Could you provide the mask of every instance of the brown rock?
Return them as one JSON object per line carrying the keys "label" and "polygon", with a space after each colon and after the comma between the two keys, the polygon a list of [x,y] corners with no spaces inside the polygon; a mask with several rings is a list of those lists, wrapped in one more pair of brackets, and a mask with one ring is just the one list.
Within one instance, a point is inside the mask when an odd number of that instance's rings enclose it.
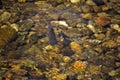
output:
{"label": "brown rock", "polygon": [[91,12],[91,7],[87,5],[81,7],[83,12],[86,13]]}
{"label": "brown rock", "polygon": [[87,13],[85,14],[81,14],[82,18],[88,19],[92,19],[93,17],[91,13]]}
{"label": "brown rock", "polygon": [[102,11],[105,11],[109,10],[109,7],[104,5],[105,6],[100,7],[102,8]]}
{"label": "brown rock", "polygon": [[94,5],[96,6],[91,6],[93,7],[93,11],[96,12],[100,12],[101,11],[101,7]]}
{"label": "brown rock", "polygon": [[71,48],[75,53],[80,54],[82,51],[83,47],[81,46],[76,42],[71,42],[70,45]]}
{"label": "brown rock", "polygon": [[101,70],[101,64],[100,66],[90,65],[89,68],[90,73],[93,74],[100,74]]}
{"label": "brown rock", "polygon": [[85,62],[81,61],[75,61],[73,65],[74,68],[80,71],[84,71],[85,67],[86,69],[87,64]]}
{"label": "brown rock", "polygon": [[100,16],[96,18],[95,21],[98,25],[105,26],[109,24],[110,24],[111,20],[111,18],[107,16]]}

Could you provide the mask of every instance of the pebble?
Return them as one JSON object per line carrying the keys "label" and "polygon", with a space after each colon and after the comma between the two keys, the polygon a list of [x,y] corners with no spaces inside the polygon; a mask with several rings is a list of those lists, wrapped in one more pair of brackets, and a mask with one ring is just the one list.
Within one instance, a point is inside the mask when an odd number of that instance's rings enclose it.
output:
{"label": "pebble", "polygon": [[97,5],[91,0],[87,0],[86,3],[88,5],[92,6]]}
{"label": "pebble", "polygon": [[94,36],[98,39],[103,40],[105,37],[105,35],[101,33],[102,34],[94,34]]}
{"label": "pebble", "polygon": [[4,12],[0,17],[0,22],[6,22],[10,19],[11,15],[12,14],[8,12]]}
{"label": "pebble", "polygon": [[55,24],[60,25],[67,27],[68,27],[68,23],[67,25],[66,21],[51,21],[51,24]]}
{"label": "pebble", "polygon": [[18,2],[26,2],[26,0],[18,0]]}
{"label": "pebble", "polygon": [[70,45],[71,48],[75,53],[80,54],[81,54],[83,50],[81,49],[83,49],[82,46],[81,46],[76,42],[71,42]]}
{"label": "pebble", "polygon": [[18,29],[21,31],[27,31],[31,29],[33,25],[33,23],[34,23],[32,19],[27,19],[21,22],[22,25],[19,26],[22,26]]}
{"label": "pebble", "polygon": [[101,9],[102,7],[102,11],[106,11],[110,9],[108,6],[102,6]]}
{"label": "pebble", "polygon": [[64,62],[67,63],[71,61],[71,58],[67,56],[64,56],[63,59]]}
{"label": "pebble", "polygon": [[87,14],[81,14],[81,17],[87,19],[92,19],[93,17],[94,16],[90,13],[85,13]]}
{"label": "pebble", "polygon": [[93,74],[100,74],[101,72],[101,65],[99,66],[94,65],[90,65],[89,68],[90,73]]}
{"label": "pebble", "polygon": [[119,73],[115,70],[113,70],[108,73],[110,76],[114,76],[118,74]]}
{"label": "pebble", "polygon": [[52,78],[55,80],[66,80],[67,75],[65,74],[59,74],[55,76]]}
{"label": "pebble", "polygon": [[16,35],[16,31],[12,28],[8,27],[3,27],[5,28],[0,28],[0,47],[2,47],[6,45],[6,44],[14,39],[15,39]]}
{"label": "pebble", "polygon": [[119,32],[120,32],[120,26],[117,24],[111,24],[111,26],[110,24],[111,28]]}
{"label": "pebble", "polygon": [[82,61],[76,61],[73,63],[73,67],[79,71],[84,71],[84,69],[85,69],[87,65],[86,62]]}
{"label": "pebble", "polygon": [[90,24],[88,24],[87,27],[94,33],[96,33],[96,30],[94,26]]}
{"label": "pebble", "polygon": [[111,18],[103,15],[104,16],[100,16],[95,19],[95,21],[98,25],[105,26],[109,24],[110,24],[111,20]]}
{"label": "pebble", "polygon": [[100,12],[101,11],[101,7],[95,5],[93,6],[92,7],[94,12]]}
{"label": "pebble", "polygon": [[83,0],[70,0],[72,4],[73,3],[78,3]]}
{"label": "pebble", "polygon": [[91,7],[87,5],[83,5],[85,6],[81,6],[83,13],[87,13],[91,12]]}
{"label": "pebble", "polygon": [[53,49],[53,46],[52,45],[49,45],[45,46],[44,50],[48,50],[46,51],[51,50]]}
{"label": "pebble", "polygon": [[14,30],[15,28],[16,32],[20,31],[17,29],[19,28],[18,24],[14,24],[16,23],[10,25]]}

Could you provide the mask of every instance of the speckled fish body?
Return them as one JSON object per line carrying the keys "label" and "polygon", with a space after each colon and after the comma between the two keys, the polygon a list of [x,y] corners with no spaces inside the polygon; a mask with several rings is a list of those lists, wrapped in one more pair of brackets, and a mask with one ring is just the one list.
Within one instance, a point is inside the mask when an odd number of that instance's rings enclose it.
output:
{"label": "speckled fish body", "polygon": [[49,23],[48,28],[48,36],[49,42],[51,45],[55,45],[57,42],[56,36],[53,28]]}

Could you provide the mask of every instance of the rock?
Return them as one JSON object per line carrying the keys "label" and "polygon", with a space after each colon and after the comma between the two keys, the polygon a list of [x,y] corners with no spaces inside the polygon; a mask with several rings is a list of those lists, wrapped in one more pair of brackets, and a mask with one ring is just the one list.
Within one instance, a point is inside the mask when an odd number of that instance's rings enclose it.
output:
{"label": "rock", "polygon": [[53,46],[52,45],[49,45],[45,46],[44,50],[48,50],[46,51],[51,50],[53,49]]}
{"label": "rock", "polygon": [[[120,62],[117,62],[114,64],[118,67],[120,67]],[[120,58],[120,52],[118,56],[117,54],[118,58]]]}
{"label": "rock", "polygon": [[94,12],[100,12],[101,11],[101,7],[94,5],[96,6],[92,6]]}
{"label": "rock", "polygon": [[12,24],[9,26],[17,31],[15,32],[18,32],[18,28],[19,28],[18,24],[14,24],[16,23]]}
{"label": "rock", "polygon": [[90,65],[89,68],[88,68],[91,74],[100,74],[101,72],[101,66]]}
{"label": "rock", "polygon": [[73,3],[78,3],[83,0],[70,0],[72,4]]}
{"label": "rock", "polygon": [[87,13],[85,14],[81,14],[82,18],[88,19],[92,19],[93,18],[92,13]]}
{"label": "rock", "polygon": [[112,15],[105,13],[107,12],[101,12],[96,14],[100,17],[102,16],[106,17],[110,17]]}
{"label": "rock", "polygon": [[109,40],[105,42],[101,45],[104,47],[109,48],[114,48],[118,45],[117,44],[116,42],[112,40]]}
{"label": "rock", "polygon": [[22,31],[27,31],[31,29],[32,28],[34,21],[33,23],[32,19],[27,19],[22,22],[21,23],[19,30]]}
{"label": "rock", "polygon": [[120,22],[120,16],[116,15],[118,16],[114,16],[116,17],[111,19],[111,23],[115,24],[119,24]]}
{"label": "rock", "polygon": [[22,54],[16,51],[9,51],[7,55],[7,58],[12,59],[20,59],[21,55]]}
{"label": "rock", "polygon": [[14,24],[15,23],[19,21],[20,19],[20,15],[19,17],[18,13],[11,13],[11,18],[10,16],[9,22]]}
{"label": "rock", "polygon": [[71,60],[71,58],[67,56],[65,56],[64,55],[63,60],[65,63],[69,63]]}
{"label": "rock", "polygon": [[67,25],[66,21],[51,21],[51,24],[55,25],[54,24],[58,25],[62,25],[63,26],[68,27],[68,23]]}
{"label": "rock", "polygon": [[86,26],[94,33],[96,33],[96,30],[94,26],[90,24]]}
{"label": "rock", "polygon": [[111,18],[106,16],[100,16],[96,18],[95,21],[98,25],[105,26],[109,24],[110,24],[111,20]]}
{"label": "rock", "polygon": [[0,48],[6,45],[7,45],[7,43],[15,39],[17,33],[16,32],[13,28],[7,27],[3,27],[5,28],[0,28]]}
{"label": "rock", "polygon": [[18,2],[26,2],[26,0],[18,0]]}
{"label": "rock", "polygon": [[120,26],[117,24],[111,24],[111,26],[110,24],[111,28],[119,32],[120,32]]}
{"label": "rock", "polygon": [[98,39],[103,40],[105,37],[105,35],[101,33],[102,34],[94,34],[94,36]]}
{"label": "rock", "polygon": [[0,17],[0,22],[3,22],[4,23],[10,19],[11,15],[12,14],[8,12],[4,12]]}
{"label": "rock", "polygon": [[115,3],[120,2],[119,0],[110,0],[110,2],[114,2]]}
{"label": "rock", "polygon": [[67,75],[65,74],[59,74],[55,76],[54,75],[53,79],[58,80],[66,80]]}
{"label": "rock", "polygon": [[86,62],[82,61],[76,61],[73,63],[73,67],[79,71],[84,71],[87,65]]}
{"label": "rock", "polygon": [[88,5],[92,6],[97,5],[91,0],[87,0],[86,3]]}
{"label": "rock", "polygon": [[115,70],[113,70],[108,73],[110,76],[114,76],[118,74],[120,74]]}
{"label": "rock", "polygon": [[45,1],[36,1],[34,4],[38,6],[45,6],[50,8],[51,7],[53,6]]}
{"label": "rock", "polygon": [[37,14],[31,18],[33,19],[31,20],[38,22],[36,21],[40,21],[40,17],[39,14]]}
{"label": "rock", "polygon": [[106,11],[110,9],[109,8],[108,6],[102,6],[102,11]]}
{"label": "rock", "polygon": [[83,50],[81,49],[83,49],[82,46],[81,46],[76,42],[71,42],[70,45],[71,48],[75,53],[80,54],[81,54]]}
{"label": "rock", "polygon": [[85,6],[81,6],[82,10],[84,13],[88,13],[91,12],[91,7],[88,5],[83,5]]}

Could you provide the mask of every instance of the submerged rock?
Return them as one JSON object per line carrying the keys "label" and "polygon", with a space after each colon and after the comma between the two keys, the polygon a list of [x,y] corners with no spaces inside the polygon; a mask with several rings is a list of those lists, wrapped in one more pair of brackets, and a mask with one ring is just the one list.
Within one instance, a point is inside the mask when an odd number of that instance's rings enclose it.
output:
{"label": "submerged rock", "polygon": [[11,13],[7,12],[3,12],[5,13],[1,14],[0,18],[0,22],[4,23],[10,19],[11,15]]}
{"label": "submerged rock", "polygon": [[87,65],[86,62],[82,61],[75,61],[73,65],[73,67],[79,71],[84,71]]}
{"label": "submerged rock", "polygon": [[0,48],[5,46],[6,44],[14,39],[15,39],[16,35],[16,32],[13,28],[7,27],[3,28],[0,28]]}
{"label": "submerged rock", "polygon": [[95,21],[96,23],[102,26],[106,26],[106,25],[110,24],[111,20],[111,18],[107,16],[100,16],[96,18]]}
{"label": "submerged rock", "polygon": [[71,42],[70,45],[71,48],[75,53],[80,54],[81,54],[83,47],[81,46],[76,42]]}
{"label": "submerged rock", "polygon": [[82,3],[86,1],[84,0],[70,0],[72,4],[73,3]]}

